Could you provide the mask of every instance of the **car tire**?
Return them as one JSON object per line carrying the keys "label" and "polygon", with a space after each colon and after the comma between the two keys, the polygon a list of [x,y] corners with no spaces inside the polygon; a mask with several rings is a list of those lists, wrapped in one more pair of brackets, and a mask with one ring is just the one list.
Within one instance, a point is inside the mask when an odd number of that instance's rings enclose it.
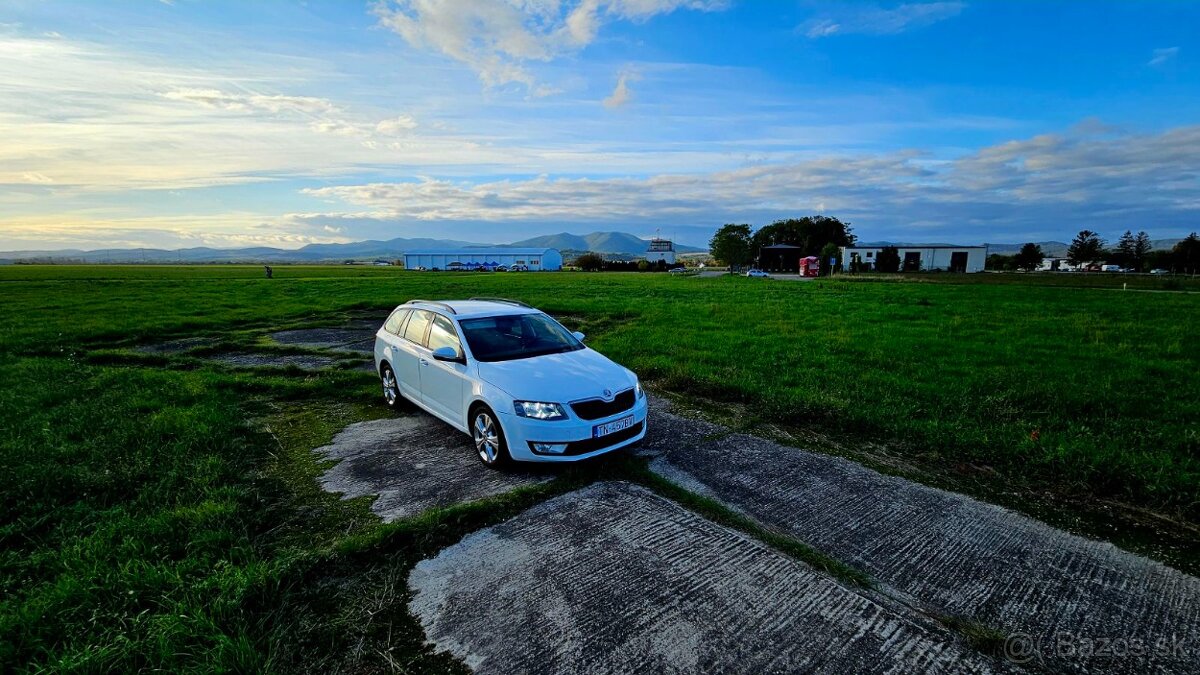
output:
{"label": "car tire", "polygon": [[489,468],[498,469],[506,468],[512,461],[507,446],[503,430],[495,413],[485,405],[479,405],[471,409],[470,420],[470,431],[477,455],[482,463]]}
{"label": "car tire", "polygon": [[386,362],[381,368],[381,384],[385,403],[390,407],[394,408],[399,405],[401,398],[398,382],[392,369]]}

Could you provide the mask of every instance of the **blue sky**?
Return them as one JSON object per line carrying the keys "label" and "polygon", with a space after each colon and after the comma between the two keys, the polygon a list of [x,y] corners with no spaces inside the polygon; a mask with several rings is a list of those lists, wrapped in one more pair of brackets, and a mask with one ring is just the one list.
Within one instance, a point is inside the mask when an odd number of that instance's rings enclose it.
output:
{"label": "blue sky", "polygon": [[862,238],[976,243],[1066,239],[1084,227],[1114,238],[1127,228],[1148,230],[1155,239],[1182,236],[1200,226],[1200,4],[1179,2],[863,2],[695,0],[392,0],[385,2],[71,2],[0,0],[0,238],[0,250],[124,246],[301,246],[307,243],[418,236],[501,242],[557,231],[623,230],[646,236],[658,230],[696,244],[724,221],[764,224],[776,218],[821,213],[849,220]]}

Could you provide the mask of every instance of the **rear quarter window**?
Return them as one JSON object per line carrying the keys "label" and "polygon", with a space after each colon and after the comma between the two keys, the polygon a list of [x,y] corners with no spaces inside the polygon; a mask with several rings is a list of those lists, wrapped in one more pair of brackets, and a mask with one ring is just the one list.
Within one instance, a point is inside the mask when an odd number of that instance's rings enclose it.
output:
{"label": "rear quarter window", "polygon": [[399,335],[405,319],[409,316],[411,310],[403,309],[394,311],[384,324],[384,330],[395,335]]}

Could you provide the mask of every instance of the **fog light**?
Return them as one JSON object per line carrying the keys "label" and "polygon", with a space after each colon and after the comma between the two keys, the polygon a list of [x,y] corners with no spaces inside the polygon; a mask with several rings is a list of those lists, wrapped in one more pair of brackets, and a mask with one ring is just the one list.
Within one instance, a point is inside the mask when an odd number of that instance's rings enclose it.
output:
{"label": "fog light", "polygon": [[540,454],[561,454],[566,450],[567,444],[562,444],[531,442],[534,451]]}

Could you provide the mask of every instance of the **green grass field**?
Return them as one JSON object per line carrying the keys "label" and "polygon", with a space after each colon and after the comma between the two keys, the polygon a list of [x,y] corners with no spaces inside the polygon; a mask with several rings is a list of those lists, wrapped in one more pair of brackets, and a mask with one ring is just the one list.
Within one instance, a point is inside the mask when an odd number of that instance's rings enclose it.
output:
{"label": "green grass field", "polygon": [[314,480],[321,469],[309,453],[348,422],[384,414],[371,375],[346,369],[314,374],[225,371],[192,358],[144,355],[123,349],[137,343],[203,335],[242,345],[264,330],[342,321],[349,312],[387,309],[407,299],[497,295],[528,301],[588,333],[590,345],[639,372],[655,391],[682,397],[739,425],[957,485],[978,486],[1017,497],[1044,492],[1082,503],[1099,499],[1193,527],[1200,522],[1200,349],[1195,330],[1200,294],[1062,286],[1036,278],[926,277],[887,282],[856,279],[797,282],[627,274],[417,274],[384,268],[279,266],[271,281],[256,267],[0,267],[0,453],[7,475],[0,528],[0,671],[29,669],[82,672],[336,669],[456,672],[457,665],[430,653],[404,607],[407,566],[470,531],[595,476],[595,467],[533,490],[381,527],[361,499],[345,502],[319,491]]}

